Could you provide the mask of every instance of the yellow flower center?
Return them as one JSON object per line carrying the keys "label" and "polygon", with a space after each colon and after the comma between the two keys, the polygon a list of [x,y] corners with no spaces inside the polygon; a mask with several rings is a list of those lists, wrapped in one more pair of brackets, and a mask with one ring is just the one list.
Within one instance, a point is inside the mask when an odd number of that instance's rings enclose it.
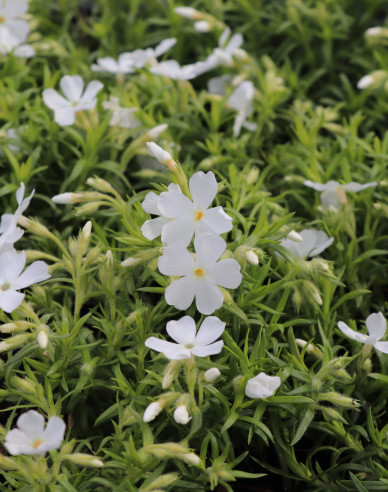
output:
{"label": "yellow flower center", "polygon": [[205,271],[201,268],[197,268],[194,272],[195,276],[199,278],[201,278],[205,276]]}
{"label": "yellow flower center", "polygon": [[38,449],[39,447],[43,442],[40,438],[36,438],[33,442],[32,445],[34,449]]}
{"label": "yellow flower center", "polygon": [[5,23],[5,17],[0,15],[0,24],[3,23]]}
{"label": "yellow flower center", "polygon": [[340,203],[345,204],[347,203],[346,193],[343,187],[342,186],[338,186],[336,189],[336,191],[338,198],[340,202]]}
{"label": "yellow flower center", "polygon": [[5,291],[9,290],[10,286],[10,284],[6,282],[7,283],[4,283],[1,287],[1,291]]}
{"label": "yellow flower center", "polygon": [[197,221],[201,220],[201,219],[203,216],[203,212],[199,210],[195,213],[194,217],[195,221]]}

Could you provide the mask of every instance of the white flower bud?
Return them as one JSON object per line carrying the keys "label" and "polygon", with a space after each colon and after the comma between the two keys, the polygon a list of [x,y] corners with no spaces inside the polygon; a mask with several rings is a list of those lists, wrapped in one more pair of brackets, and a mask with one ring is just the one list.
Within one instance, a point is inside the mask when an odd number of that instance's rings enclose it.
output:
{"label": "white flower bud", "polygon": [[206,33],[211,31],[212,30],[212,26],[209,22],[205,20],[201,20],[194,23],[194,29],[199,32]]}
{"label": "white flower bud", "polygon": [[158,401],[156,401],[148,405],[144,412],[143,417],[143,421],[145,422],[149,422],[155,419],[162,410],[163,408]]}
{"label": "white flower bud", "polygon": [[194,453],[182,453],[181,452],[180,457],[186,461],[190,464],[197,466],[199,466],[201,462],[201,460],[199,456]]}
{"label": "white flower bud", "polygon": [[42,349],[45,349],[47,347],[49,339],[48,336],[47,331],[44,329],[40,329],[38,332],[37,336],[37,340],[39,345]]}
{"label": "white flower bud", "polygon": [[209,369],[203,374],[204,379],[207,383],[211,383],[215,381],[221,374],[220,370],[218,368],[214,367]]}
{"label": "white flower bud", "polygon": [[179,405],[175,410],[173,415],[174,419],[177,423],[185,425],[186,424],[192,419],[189,415],[186,405]]}
{"label": "white flower bud", "polygon": [[175,162],[172,158],[170,154],[154,142],[147,142],[146,144],[149,155],[150,155],[156,159],[162,164],[166,166],[170,171],[176,170],[177,166]]}
{"label": "white flower bud", "polygon": [[295,242],[303,242],[303,239],[301,235],[295,231],[290,231],[287,236],[287,238]]}
{"label": "white flower bud", "polygon": [[160,124],[150,129],[147,133],[148,138],[151,140],[153,140],[157,138],[168,128],[168,124]]}
{"label": "white flower bud", "polygon": [[90,221],[88,221],[83,228],[83,230],[84,238],[86,239],[90,236],[92,228],[92,222]]}
{"label": "white flower bud", "polygon": [[72,200],[75,194],[74,193],[66,192],[68,193],[64,193],[53,196],[51,199],[54,203],[61,204],[69,204],[74,202]]}
{"label": "white flower bud", "polygon": [[185,6],[180,6],[182,7],[175,7],[174,10],[175,13],[185,18],[193,19],[197,19],[202,17],[202,14],[194,8]]}
{"label": "white flower bud", "polygon": [[259,259],[257,255],[254,251],[250,250],[248,250],[245,255],[247,261],[253,265],[258,265],[259,263]]}
{"label": "white flower bud", "polygon": [[121,266],[124,267],[129,267],[134,266],[140,263],[143,260],[140,258],[130,257],[125,260],[121,262]]}
{"label": "white flower bud", "polygon": [[360,89],[364,89],[369,87],[374,83],[374,79],[373,78],[371,75],[367,75],[363,77],[362,77],[357,84],[357,88]]}
{"label": "white flower bud", "polygon": [[365,35],[369,37],[377,37],[383,34],[383,29],[380,27],[371,27],[365,31]]}
{"label": "white flower bud", "polygon": [[280,377],[276,376],[269,376],[262,372],[255,377],[250,379],[249,379],[246,385],[245,390],[245,394],[250,398],[267,398],[273,395],[279,387],[281,383]]}

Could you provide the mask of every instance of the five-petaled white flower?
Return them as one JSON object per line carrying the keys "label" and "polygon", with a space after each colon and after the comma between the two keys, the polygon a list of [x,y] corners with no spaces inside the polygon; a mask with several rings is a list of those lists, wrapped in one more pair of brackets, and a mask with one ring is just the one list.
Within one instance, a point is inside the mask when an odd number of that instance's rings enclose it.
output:
{"label": "five-petaled white flower", "polygon": [[379,313],[374,313],[368,316],[366,320],[366,326],[368,330],[369,335],[359,333],[352,329],[346,324],[342,321],[338,322],[338,327],[343,334],[352,339],[362,343],[369,344],[373,345],[376,349],[384,353],[388,354],[388,341],[379,341],[384,335],[386,331],[386,319],[380,311]]}
{"label": "five-petaled white flower", "polygon": [[[144,224],[142,229],[143,233],[146,237],[157,237],[162,223],[161,236],[162,242],[169,245],[175,242],[180,241],[185,247],[189,244],[195,232],[196,236],[206,233],[222,234],[232,229],[232,218],[223,211],[222,207],[208,208],[214,199],[218,188],[216,179],[213,172],[204,173],[201,171],[194,174],[189,181],[189,186],[193,201],[184,195],[179,191],[170,190],[166,192],[162,192],[155,201],[155,206],[154,210],[149,212],[162,216],[158,219],[152,219]],[[146,226],[146,233],[149,235],[144,234],[144,226]]]}
{"label": "five-petaled white flower", "polygon": [[273,395],[279,387],[281,383],[280,377],[276,376],[269,376],[262,372],[255,377],[250,379],[249,379],[246,385],[245,390],[245,394],[250,398],[267,398]]}
{"label": "five-petaled white flower", "polygon": [[17,421],[17,428],[10,430],[6,435],[5,442],[5,446],[11,455],[29,454],[30,455],[44,455],[47,451],[59,448],[63,439],[66,427],[65,422],[60,418],[56,416],[51,417],[48,421],[46,428],[44,427],[45,421],[44,417],[39,413],[34,410],[30,410],[19,417]]}
{"label": "five-petaled white flower", "polygon": [[153,337],[148,338],[144,343],[147,347],[162,353],[170,360],[174,360],[189,359],[192,355],[200,357],[204,357],[220,353],[223,346],[223,340],[216,341],[222,334],[225,328],[225,323],[214,316],[205,317],[197,333],[195,322],[190,316],[185,316],[177,321],[171,321],[167,323],[166,329],[171,338],[175,340],[177,343],[170,342]]}
{"label": "five-petaled white flower", "polygon": [[324,184],[313,182],[309,180],[304,181],[304,185],[318,191],[322,192],[320,196],[322,206],[338,210],[341,206],[342,203],[346,203],[346,191],[354,192],[358,192],[365,189],[376,186],[378,182],[372,182],[364,184],[363,185],[355,182],[351,182],[343,185],[335,181],[330,181]]}
{"label": "five-petaled white flower", "polygon": [[127,74],[134,73],[136,70],[131,59],[130,60],[126,53],[122,53],[118,58],[117,61],[112,57],[108,57],[98,58],[96,64],[92,64],[91,70],[95,72],[107,72],[115,74]]}
{"label": "five-petaled white flower", "polygon": [[298,233],[302,239],[300,243],[288,238],[283,238],[280,244],[287,249],[298,259],[305,259],[308,257],[313,257],[318,255],[333,243],[334,239],[327,236],[325,232],[313,229],[306,229]]}
{"label": "five-petaled white flower", "polygon": [[175,80],[190,80],[212,69],[214,67],[209,65],[208,61],[200,61],[190,64],[182,66],[175,60],[166,60],[156,65],[150,69],[151,73],[162,76],[165,76]]}
{"label": "five-petaled white flower", "polygon": [[257,128],[257,124],[252,122],[246,122],[247,118],[253,113],[253,106],[252,102],[254,95],[254,87],[251,81],[242,81],[239,85],[233,92],[227,101],[227,104],[238,112],[233,125],[233,133],[235,137],[239,136],[242,127],[247,129],[254,132]]}
{"label": "five-petaled white flower", "polygon": [[13,311],[20,305],[24,298],[24,294],[17,291],[48,279],[52,276],[48,272],[48,267],[46,263],[42,261],[36,261],[29,265],[26,270],[22,273],[24,267],[26,262],[26,256],[24,252],[18,253],[14,250],[8,250],[0,254],[0,308],[9,313]]}
{"label": "five-petaled white flower", "polygon": [[12,35],[17,38],[20,42],[25,40],[29,32],[29,25],[27,21],[20,19],[28,10],[28,2],[24,0],[2,0],[0,3],[0,26],[8,28]]}
{"label": "five-petaled white flower", "polygon": [[214,69],[215,68],[220,65],[231,66],[233,65],[233,57],[240,48],[244,41],[243,36],[239,33],[233,34],[230,38],[231,32],[230,27],[227,27],[222,34],[219,39],[219,44],[218,48],[215,48],[212,54],[208,57],[207,62],[209,64],[209,68],[212,64]]}
{"label": "five-petaled white flower", "polygon": [[219,235],[206,233],[195,238],[194,245],[196,254],[194,258],[180,241],[166,247],[158,262],[158,267],[161,273],[170,276],[182,276],[182,278],[174,281],[166,288],[165,295],[166,302],[180,310],[186,310],[192,303],[195,297],[197,310],[203,314],[211,314],[222,306],[224,299],[223,293],[218,286],[234,289],[240,285],[242,278],[240,271],[240,266],[236,260],[229,258],[217,261],[226,250],[226,243]]}
{"label": "five-petaled white flower", "polygon": [[60,80],[60,86],[67,99],[62,96],[55,90],[51,88],[44,90],[42,95],[45,103],[50,109],[54,110],[54,117],[56,122],[62,126],[68,126],[73,124],[75,120],[75,115],[77,111],[92,109],[96,106],[97,101],[96,96],[99,91],[103,88],[103,84],[95,80],[90,82],[84,92],[84,82],[81,76],[77,75],[70,76],[66,75]]}
{"label": "five-petaled white flower", "polygon": [[[25,187],[24,183],[21,183],[19,188],[16,193],[16,196],[18,207],[14,214],[2,214],[0,221],[0,254],[10,249],[13,249],[13,244],[22,236],[24,232],[21,228],[17,227],[18,220],[29,205],[34,193],[34,189],[29,197],[24,198]],[[1,270],[0,272],[0,278],[1,276]]]}

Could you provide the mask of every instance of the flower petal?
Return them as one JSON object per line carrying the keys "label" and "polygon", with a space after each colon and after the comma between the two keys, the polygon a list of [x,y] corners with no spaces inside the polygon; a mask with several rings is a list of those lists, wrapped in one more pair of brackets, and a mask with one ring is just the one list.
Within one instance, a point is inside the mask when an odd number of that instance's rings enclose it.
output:
{"label": "flower petal", "polygon": [[192,317],[188,316],[183,316],[180,320],[176,321],[171,321],[166,324],[166,329],[170,337],[180,344],[192,343],[196,337],[196,326],[195,322]]}
{"label": "flower petal", "polygon": [[374,346],[376,349],[386,354],[388,354],[388,341],[379,342],[379,341],[375,343]]}
{"label": "flower petal", "polygon": [[318,255],[332,244],[334,240],[334,238],[329,238],[325,232],[321,231],[315,231],[316,239],[316,241],[313,249],[310,251],[309,256],[311,257],[316,256]]}
{"label": "flower petal", "polygon": [[227,258],[229,259],[222,260],[211,266],[207,270],[207,278],[216,284],[225,288],[229,288],[233,289],[237,288],[240,284],[242,280],[241,268],[238,262],[231,258]]}
{"label": "flower petal", "polygon": [[2,282],[7,283],[13,283],[18,278],[24,267],[26,262],[26,256],[24,252],[17,253],[14,249],[0,254],[0,278]]}
{"label": "flower petal", "polygon": [[50,109],[54,110],[66,108],[70,108],[70,104],[69,101],[64,98],[54,89],[50,88],[49,89],[45,89],[42,94],[42,97],[44,102]]}
{"label": "flower petal", "polygon": [[216,340],[221,336],[225,329],[226,323],[221,321],[218,317],[214,316],[210,316],[205,318],[200,327],[195,338],[195,346],[204,345],[210,344]]}
{"label": "flower petal", "polygon": [[164,219],[168,222],[163,228],[161,238],[163,243],[169,245],[173,243],[179,242],[185,246],[188,246],[193,236],[195,228],[194,220],[187,217],[182,218],[178,218],[174,220]]}
{"label": "flower petal", "polygon": [[173,243],[165,248],[163,254],[158,261],[158,267],[160,272],[165,275],[174,276],[182,276],[190,274],[195,267],[195,262],[192,256],[184,246],[182,243]]}
{"label": "flower petal", "polygon": [[211,170],[205,174],[205,173],[201,171],[192,175],[189,181],[189,186],[193,201],[197,207],[200,207],[204,209],[207,209],[214,199],[218,191],[218,187],[216,179],[214,174]]}
{"label": "flower petal", "polygon": [[168,191],[166,192],[162,192],[159,196],[158,207],[161,214],[167,217],[172,218],[178,218],[188,216],[193,214],[194,210],[194,204],[190,201],[188,197],[176,191]]}
{"label": "flower petal", "polygon": [[343,184],[343,188],[347,191],[354,192],[358,192],[365,189],[372,187],[377,186],[378,183],[374,181],[375,182],[372,182],[364,184],[360,184],[355,182],[351,182],[344,185]]}
{"label": "flower petal", "polygon": [[4,17],[9,18],[19,17],[27,13],[28,9],[28,3],[24,0],[9,0],[4,2],[3,1],[0,8],[0,12]]}
{"label": "flower petal", "polygon": [[80,101],[81,104],[84,104],[90,102],[95,99],[98,93],[104,86],[100,81],[92,80],[88,85]]}
{"label": "flower petal", "polygon": [[329,208],[333,208],[337,210],[341,209],[341,204],[338,193],[336,189],[332,190],[331,189],[329,190],[323,191],[320,196],[320,200],[323,207]]}
{"label": "flower petal", "polygon": [[347,325],[343,322],[342,321],[338,322],[338,327],[343,334],[349,338],[362,343],[367,343],[370,337],[367,335],[360,333],[359,333],[352,329]]}
{"label": "flower petal", "polygon": [[159,200],[159,195],[153,192],[149,192],[145,197],[141,205],[144,211],[152,215],[160,215],[160,212],[157,205]]}
{"label": "flower petal", "polygon": [[195,250],[196,254],[196,260],[197,264],[201,266],[206,268],[209,266],[214,265],[226,249],[226,242],[219,236],[215,234],[204,234],[200,236],[195,238],[194,243]]}
{"label": "flower petal", "polygon": [[191,351],[195,356],[204,357],[211,355],[214,355],[220,353],[223,347],[224,343],[223,341],[218,341],[216,342],[208,345],[204,345],[196,346],[195,347],[191,349]]}
{"label": "flower petal", "polygon": [[167,358],[171,360],[175,360],[186,359],[191,357],[191,351],[180,346],[180,345],[169,342],[159,339],[155,337],[150,337],[145,341],[145,345],[149,348],[156,351],[163,353]]}
{"label": "flower petal", "polygon": [[45,439],[44,447],[44,451],[55,449],[59,448],[61,444],[65,434],[66,426],[65,422],[60,418],[56,416],[52,416],[49,420],[43,434]]}
{"label": "flower petal", "polygon": [[150,240],[152,240],[161,235],[162,231],[164,227],[170,220],[170,219],[163,217],[156,217],[158,218],[148,220],[142,225],[141,230],[143,236]]}
{"label": "flower petal", "polygon": [[33,450],[30,440],[29,436],[19,429],[16,428],[9,431],[6,435],[5,442],[4,444],[10,454],[14,456],[22,454],[30,454]]}
{"label": "flower petal", "polygon": [[233,54],[235,50],[237,50],[242,45],[244,41],[243,36],[239,33],[235,33],[231,38],[227,44],[224,48],[225,51],[229,54]]}
{"label": "flower petal", "polygon": [[313,182],[310,180],[305,180],[303,184],[308,187],[312,188],[317,191],[324,191],[334,189],[340,185],[338,182],[334,181],[329,181],[329,182],[325,184],[321,183]]}
{"label": "flower petal", "polygon": [[205,279],[200,281],[196,282],[196,305],[199,312],[207,315],[211,314],[222,306],[224,299],[224,297],[220,289],[213,283]]}
{"label": "flower petal", "polygon": [[381,312],[377,312],[379,313],[374,313],[369,315],[366,320],[366,326],[368,330],[370,336],[372,336],[379,340],[384,336],[387,327],[385,318]]}
{"label": "flower petal", "polygon": [[72,102],[78,102],[81,98],[82,93],[84,88],[84,81],[80,75],[67,75],[62,77],[60,81],[60,86],[67,99]]}
{"label": "flower petal", "polygon": [[154,51],[154,56],[157,57],[161,56],[163,54],[176,44],[177,40],[176,38],[167,38],[159,43],[155,48]]}
{"label": "flower petal", "polygon": [[16,280],[12,282],[12,288],[18,290],[43,281],[48,279],[52,276],[48,272],[48,265],[44,262],[39,260],[32,263]]}
{"label": "flower petal", "polygon": [[185,310],[192,304],[195,294],[195,282],[190,277],[184,277],[171,283],[166,289],[165,293],[165,297],[167,304],[172,305],[177,309],[181,310]]}
{"label": "flower petal", "polygon": [[8,313],[10,313],[16,309],[20,305],[24,298],[24,294],[18,292],[13,290],[8,290],[6,291],[0,291],[0,309]]}
{"label": "flower petal", "polygon": [[55,110],[54,114],[54,118],[57,124],[61,126],[68,126],[73,124],[75,120],[75,112],[74,108],[70,107]]}
{"label": "flower petal", "polygon": [[45,421],[44,416],[34,410],[29,410],[28,412],[24,413],[18,418],[17,423],[17,427],[27,435],[33,438],[38,435],[43,434]]}

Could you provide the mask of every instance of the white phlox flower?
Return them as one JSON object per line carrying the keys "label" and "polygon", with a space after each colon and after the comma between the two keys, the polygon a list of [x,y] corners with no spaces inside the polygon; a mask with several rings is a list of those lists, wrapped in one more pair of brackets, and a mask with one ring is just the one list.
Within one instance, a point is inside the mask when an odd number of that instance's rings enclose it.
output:
{"label": "white phlox flower", "polygon": [[166,328],[168,335],[178,343],[169,342],[155,337],[150,337],[145,341],[145,345],[151,349],[163,353],[168,359],[173,360],[189,359],[193,355],[199,357],[204,357],[220,353],[223,346],[223,340],[216,341],[222,334],[225,328],[225,323],[214,316],[205,317],[197,333],[195,321],[189,316],[185,316],[177,321],[171,321],[167,323]]}
{"label": "white phlox flower", "polygon": [[378,350],[388,355],[388,341],[379,341],[385,335],[386,329],[386,320],[382,313],[378,312],[379,313],[374,313],[368,316],[366,320],[366,326],[368,331],[368,335],[359,333],[352,329],[342,321],[338,322],[338,327],[344,335],[358,342],[373,345]]}
{"label": "white phlox flower", "polygon": [[314,229],[307,229],[300,231],[299,234],[303,240],[300,242],[296,242],[288,238],[283,238],[280,244],[287,249],[298,259],[305,259],[309,257],[313,257],[318,255],[333,243],[334,238],[329,238],[325,232]]}
{"label": "white phlox flower", "polygon": [[255,377],[250,379],[249,379],[246,385],[245,390],[245,394],[250,398],[267,398],[273,395],[279,387],[281,383],[280,377],[276,376],[269,376],[262,372]]}
{"label": "white phlox flower", "polygon": [[158,265],[159,271],[163,274],[171,276],[181,276],[181,278],[172,282],[165,290],[165,297],[167,304],[171,305],[180,310],[186,310],[192,303],[195,297],[197,310],[203,314],[211,314],[222,306],[224,298],[219,286],[230,289],[235,289],[240,285],[242,278],[240,271],[240,266],[236,260],[229,258],[217,261],[226,250],[226,243],[219,235],[206,233],[195,238],[194,242],[195,252],[195,259],[185,247],[182,242],[173,243],[165,248],[163,255],[159,258]]}
{"label": "white phlox flower", "polygon": [[13,311],[20,305],[24,298],[24,294],[17,291],[48,279],[52,276],[48,272],[48,267],[46,263],[42,261],[36,261],[29,265],[26,270],[22,273],[26,262],[26,256],[24,252],[17,253],[15,250],[8,250],[0,254],[0,308],[9,313]]}
{"label": "white phlox flower", "polygon": [[377,186],[378,182],[372,182],[364,184],[363,185],[355,182],[351,182],[346,184],[341,184],[332,180],[324,184],[313,182],[309,180],[304,181],[304,185],[313,189],[321,192],[320,198],[322,206],[336,210],[340,209],[342,203],[346,203],[346,191],[354,192],[358,192],[371,187]]}
{"label": "white phlox flower", "polygon": [[79,111],[93,109],[96,105],[97,101],[96,97],[98,93],[103,87],[102,83],[95,80],[90,82],[84,92],[84,82],[81,76],[77,75],[70,76],[66,74],[60,81],[60,86],[66,98],[62,96],[55,90],[51,88],[44,90],[42,95],[44,102],[50,109],[54,110],[54,117],[56,122],[62,126],[68,126],[73,124],[75,120],[75,114]]}
{"label": "white phlox flower", "polygon": [[208,71],[214,67],[209,68],[209,64],[205,61],[200,61],[190,64],[182,66],[175,60],[166,60],[156,65],[150,69],[151,73],[156,75],[165,76],[170,78],[174,80],[190,80]]}
{"label": "white phlox flower", "polygon": [[[142,225],[141,230],[143,236],[150,240],[152,240],[161,235],[164,225],[173,220],[163,216],[162,216],[157,206],[160,196],[153,192],[149,192],[142,203],[142,207],[145,212],[152,215],[156,215],[159,217],[152,219],[148,220]],[[180,186],[172,183],[168,187],[168,191],[174,191],[181,194]]]}
{"label": "white phlox flower", "polygon": [[7,28],[11,32],[13,36],[19,40],[19,43],[24,41],[26,39],[30,29],[27,21],[21,19],[19,18],[28,12],[28,2],[24,0],[0,0],[0,27]]}
{"label": "white phlox flower", "polygon": [[187,408],[186,405],[179,405],[175,410],[173,415],[175,422],[180,423],[178,424],[186,425],[192,418],[190,416]]}
{"label": "white phlox flower", "polygon": [[219,39],[219,45],[208,58],[209,67],[212,63],[215,69],[218,65],[232,66],[234,62],[233,57],[240,48],[244,41],[243,36],[239,33],[233,34],[230,38],[231,32],[230,27],[227,27],[222,34]]}
{"label": "white phlox flower", "polygon": [[225,74],[220,76],[211,78],[208,82],[207,86],[209,94],[216,94],[222,96],[224,96],[226,91],[227,86],[231,85],[232,80],[232,76],[229,74]]}
{"label": "white phlox flower", "polygon": [[207,174],[201,171],[192,175],[189,181],[190,192],[193,199],[192,201],[187,197],[178,191],[169,190],[160,194],[156,204],[158,215],[168,219],[163,225],[161,233],[162,242],[168,245],[173,243],[179,240],[185,247],[189,244],[194,234],[197,236],[206,233],[210,233],[221,234],[229,231],[233,228],[232,223],[232,218],[225,213],[221,207],[209,208],[217,193],[218,186],[214,173],[210,170]]}
{"label": "white phlox flower", "polygon": [[233,127],[233,133],[235,137],[239,136],[242,127],[250,131],[254,131],[258,128],[256,123],[246,121],[253,112],[253,105],[252,103],[254,95],[254,87],[252,81],[242,81],[230,96],[227,101],[228,106],[236,110],[237,112]]}
{"label": "white phlox flower", "polygon": [[[16,193],[16,196],[18,207],[14,214],[2,214],[0,221],[0,254],[4,252],[7,249],[13,249],[13,244],[22,236],[24,232],[21,228],[17,227],[17,223],[23,212],[27,209],[34,194],[35,190],[33,190],[30,196],[24,198],[25,187],[24,183],[21,183],[19,188]],[[1,271],[0,276],[1,278]]]}
{"label": "white phlox flower", "polygon": [[154,48],[138,49],[132,52],[127,52],[122,54],[123,59],[123,63],[127,63],[137,69],[141,69],[149,62],[155,61],[155,59],[162,55],[172,48],[176,44],[177,40],[176,38],[169,38],[164,40],[160,43]]}
{"label": "white phlox flower", "polygon": [[133,64],[133,63],[129,58],[126,53],[122,53],[116,61],[113,57],[105,57],[97,59],[96,64],[92,64],[91,70],[95,72],[106,72],[114,74],[126,74],[135,73],[136,69]]}
{"label": "white phlox flower", "polygon": [[45,418],[39,413],[34,410],[30,410],[19,417],[17,421],[17,428],[10,430],[6,435],[5,442],[5,446],[11,455],[18,455],[22,454],[35,455],[44,455],[47,451],[59,448],[63,439],[66,427],[65,423],[61,418],[54,416],[49,419],[45,428]]}
{"label": "white phlox flower", "polygon": [[111,119],[109,123],[110,126],[118,126],[122,128],[134,129],[141,126],[141,122],[136,118],[135,113],[139,111],[139,108],[134,107],[130,108],[121,107],[119,103],[119,99],[115,97],[111,96],[108,101],[104,101],[102,104],[104,109],[110,111],[112,115]]}
{"label": "white phlox flower", "polygon": [[29,45],[24,43],[26,39],[26,36],[20,37],[16,36],[7,26],[3,26],[0,22],[0,54],[6,55],[12,52],[14,56],[21,58],[29,58],[35,56],[35,51],[33,47]]}

